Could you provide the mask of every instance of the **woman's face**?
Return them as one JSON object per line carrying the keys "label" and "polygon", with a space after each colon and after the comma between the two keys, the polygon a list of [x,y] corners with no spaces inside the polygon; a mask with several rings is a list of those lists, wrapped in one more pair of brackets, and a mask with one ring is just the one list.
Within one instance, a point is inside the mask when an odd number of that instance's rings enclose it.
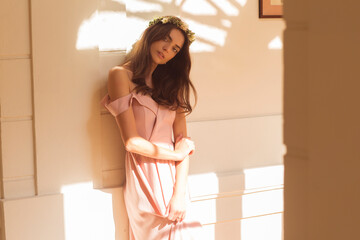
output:
{"label": "woman's face", "polygon": [[155,64],[164,64],[170,60],[179,52],[182,47],[184,43],[184,37],[182,33],[179,29],[174,28],[170,32],[164,39],[153,42],[150,47],[150,52],[152,59]]}

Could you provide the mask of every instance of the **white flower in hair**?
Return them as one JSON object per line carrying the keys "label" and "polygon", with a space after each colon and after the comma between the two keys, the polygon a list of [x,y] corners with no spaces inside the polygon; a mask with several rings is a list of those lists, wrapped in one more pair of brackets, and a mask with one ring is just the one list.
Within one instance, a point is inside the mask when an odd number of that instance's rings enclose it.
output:
{"label": "white flower in hair", "polygon": [[168,18],[164,18],[160,21],[164,24],[165,24],[169,22],[169,19]]}

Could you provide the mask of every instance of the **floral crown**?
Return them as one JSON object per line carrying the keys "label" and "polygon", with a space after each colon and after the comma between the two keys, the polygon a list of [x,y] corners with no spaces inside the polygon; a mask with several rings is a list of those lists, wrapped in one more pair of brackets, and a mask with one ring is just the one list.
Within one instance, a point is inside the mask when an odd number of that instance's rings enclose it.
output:
{"label": "floral crown", "polygon": [[169,23],[175,25],[179,28],[185,32],[189,40],[190,44],[194,41],[195,41],[195,33],[188,29],[188,25],[179,18],[174,16],[162,16],[164,17],[159,17],[155,18],[149,22],[149,26],[155,25],[156,24],[160,22],[163,24]]}

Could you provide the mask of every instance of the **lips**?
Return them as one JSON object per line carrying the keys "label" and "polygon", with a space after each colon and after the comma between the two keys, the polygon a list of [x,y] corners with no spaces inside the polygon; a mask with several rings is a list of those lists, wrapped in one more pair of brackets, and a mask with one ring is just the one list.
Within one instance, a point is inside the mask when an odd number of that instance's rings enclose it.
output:
{"label": "lips", "polygon": [[158,54],[161,59],[164,59],[165,58],[163,53],[162,53],[158,51]]}

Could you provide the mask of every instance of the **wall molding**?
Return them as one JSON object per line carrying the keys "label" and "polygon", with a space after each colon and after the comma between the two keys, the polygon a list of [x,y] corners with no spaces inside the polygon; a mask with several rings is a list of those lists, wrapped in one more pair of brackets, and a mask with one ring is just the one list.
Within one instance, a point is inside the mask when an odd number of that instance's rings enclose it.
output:
{"label": "wall molding", "polygon": [[277,190],[281,190],[285,189],[283,184],[281,185],[276,185],[258,188],[248,189],[237,190],[229,192],[221,192],[216,194],[202,195],[194,197],[192,197],[191,202],[198,202],[210,200],[214,200],[222,198],[225,198],[238,197],[246,195],[259,193],[273,191]]}
{"label": "wall molding", "polygon": [[26,121],[31,121],[33,120],[33,116],[15,116],[11,117],[0,117],[0,122],[11,122]]}
{"label": "wall molding", "polygon": [[241,115],[229,117],[219,118],[207,118],[201,119],[187,120],[188,123],[202,122],[221,121],[234,120],[252,118],[261,118],[266,117],[281,116],[284,114],[277,112],[276,113],[258,114]]}
{"label": "wall molding", "polygon": [[126,50],[99,50],[99,54],[100,56],[110,54],[115,54],[124,55],[126,54]]}
{"label": "wall molding", "polygon": [[12,60],[27,59],[31,59],[31,54],[18,54],[14,55],[0,55],[0,61],[3,60]]}
{"label": "wall molding", "polygon": [[23,176],[19,176],[5,177],[3,178],[3,182],[5,183],[10,182],[14,182],[28,180],[34,180],[34,175],[25,175]]}
{"label": "wall molding", "polygon": [[214,225],[223,223],[227,223],[239,221],[247,219],[249,219],[263,217],[274,215],[283,214],[283,211],[279,212],[275,212],[266,214],[250,216],[250,217],[239,218],[227,220],[219,221],[211,223],[207,223],[201,225],[205,226]]}
{"label": "wall molding", "polygon": [[[207,118],[201,119],[187,120],[188,123],[205,122],[211,122],[233,120],[243,119],[250,118],[255,118],[270,117],[277,116],[281,116],[284,114],[276,112],[278,113],[259,114],[247,115],[242,115],[230,117],[220,118]],[[110,114],[103,106],[100,112],[101,115],[110,115]]]}

